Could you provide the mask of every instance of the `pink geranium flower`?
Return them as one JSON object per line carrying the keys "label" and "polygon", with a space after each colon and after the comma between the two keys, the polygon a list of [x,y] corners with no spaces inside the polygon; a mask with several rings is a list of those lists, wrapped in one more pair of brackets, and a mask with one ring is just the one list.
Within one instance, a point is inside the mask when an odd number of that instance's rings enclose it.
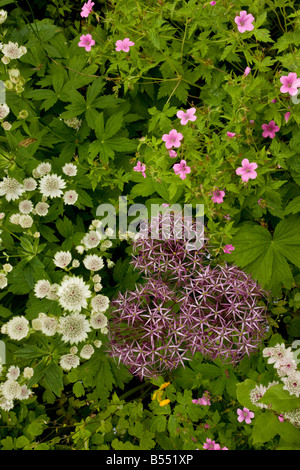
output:
{"label": "pink geranium flower", "polygon": [[244,406],[243,410],[239,409],[237,410],[238,418],[237,418],[239,422],[243,422],[245,420],[246,425],[247,424],[250,424],[252,419],[254,418],[254,413],[250,411],[246,408]]}
{"label": "pink geranium flower", "polygon": [[293,96],[297,95],[298,91],[299,86],[300,88],[300,78],[297,78],[297,74],[292,72],[287,75],[288,76],[283,76],[279,79],[282,84],[280,91],[283,93],[288,93],[292,96]]}
{"label": "pink geranium flower", "polygon": [[289,119],[291,113],[290,112],[286,112],[288,113],[285,113],[284,117],[286,122],[287,123]]}
{"label": "pink geranium flower", "polygon": [[214,450],[215,444],[216,444],[215,441],[214,441],[209,438],[207,438],[206,441],[207,442],[203,444],[203,449],[210,450]]}
{"label": "pink geranium flower", "polygon": [[213,192],[213,195],[211,199],[212,199],[214,203],[222,203],[223,201],[224,195],[225,197],[225,192],[221,190],[217,190]]}
{"label": "pink geranium flower", "polygon": [[273,120],[268,123],[270,124],[264,124],[263,123],[262,128],[264,131],[262,134],[262,136],[266,138],[267,137],[273,138],[275,137],[275,133],[279,131],[280,130],[279,126],[277,126]]}
{"label": "pink geranium flower", "polygon": [[244,76],[246,76],[251,72],[251,68],[250,67],[246,67],[245,71],[244,72]]}
{"label": "pink geranium flower", "polygon": [[123,40],[118,40],[115,44],[116,47],[115,48],[116,51],[120,51],[129,52],[129,48],[136,44],[132,41],[128,39],[130,38],[126,38]]}
{"label": "pink geranium flower", "polygon": [[235,136],[236,134],[237,133],[227,132],[227,136],[231,138]]}
{"label": "pink geranium flower", "polygon": [[92,0],[87,0],[89,1],[83,5],[81,13],[80,12],[81,17],[85,17],[85,18],[89,16],[89,15],[92,11],[93,5],[94,7],[94,2],[90,1]]}
{"label": "pink geranium flower", "polygon": [[142,172],[143,177],[146,178],[146,174],[145,173],[146,169],[146,165],[141,163],[142,162],[138,161],[136,166],[133,169],[138,172]]}
{"label": "pink geranium flower", "polygon": [[227,244],[227,245],[223,247],[223,249],[224,253],[228,254],[235,250],[235,247],[233,245],[229,244]]}
{"label": "pink geranium flower", "polygon": [[178,164],[175,164],[173,167],[175,174],[180,176],[181,179],[185,179],[186,178],[186,174],[189,174],[191,171],[190,167],[187,166],[185,160],[180,160],[182,161]]}
{"label": "pink geranium flower", "polygon": [[169,155],[171,158],[175,158],[177,155],[176,151],[171,149],[170,151],[169,149]]}
{"label": "pink geranium flower", "polygon": [[78,44],[79,47],[84,47],[87,52],[88,50],[88,53],[91,49],[91,46],[95,45],[95,40],[93,40],[91,34],[86,34],[88,35],[83,35],[80,37],[80,41]]}
{"label": "pink geranium flower", "polygon": [[276,100],[275,98],[271,100],[271,103],[276,103],[277,102],[277,98]]}
{"label": "pink geranium flower", "polygon": [[254,179],[258,176],[255,170],[256,169],[258,165],[254,162],[250,163],[248,159],[243,159],[242,162],[242,167],[240,167],[236,170],[236,174],[241,176],[243,182],[247,182],[250,179]]}
{"label": "pink geranium flower", "polygon": [[254,20],[254,16],[253,18],[252,14],[247,14],[247,11],[240,11],[240,16],[236,16],[235,19],[235,23],[237,24],[238,30],[239,32],[243,33],[247,31],[251,31],[254,29],[254,25],[252,23]]}
{"label": "pink geranium flower", "polygon": [[215,2],[214,0],[210,2],[211,7],[212,6],[216,5],[216,0]]}
{"label": "pink geranium flower", "polygon": [[186,125],[188,121],[194,121],[198,118],[194,115],[196,111],[196,108],[191,108],[186,111],[187,112],[181,111],[181,110],[176,113],[178,114],[176,114],[179,119],[181,119],[180,123],[183,125]]}
{"label": "pink geranium flower", "polygon": [[175,130],[176,129],[172,129],[169,133],[170,134],[164,134],[162,137],[162,139],[165,143],[165,145],[167,149],[172,149],[170,148],[175,147],[177,148],[181,146],[181,142],[179,142],[183,139],[183,135]]}

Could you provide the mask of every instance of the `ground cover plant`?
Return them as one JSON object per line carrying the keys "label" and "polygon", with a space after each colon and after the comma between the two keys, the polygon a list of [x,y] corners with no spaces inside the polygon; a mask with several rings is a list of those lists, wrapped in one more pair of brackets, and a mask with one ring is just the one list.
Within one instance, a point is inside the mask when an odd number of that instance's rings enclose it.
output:
{"label": "ground cover plant", "polygon": [[[300,13],[295,0],[205,0],[20,1],[0,0],[0,300],[0,449],[7,450],[300,450],[300,238],[300,52]],[[188,250],[187,241],[176,233],[177,221],[185,233],[194,234],[201,215],[204,244]],[[190,226],[179,209],[193,208]],[[172,229],[167,238],[162,235],[166,218]],[[161,236],[152,238],[154,229]]]}

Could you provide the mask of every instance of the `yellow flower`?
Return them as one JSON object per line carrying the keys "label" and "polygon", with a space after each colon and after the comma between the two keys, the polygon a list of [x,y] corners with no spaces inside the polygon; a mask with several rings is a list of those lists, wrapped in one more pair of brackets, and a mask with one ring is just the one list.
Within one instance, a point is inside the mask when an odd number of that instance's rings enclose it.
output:
{"label": "yellow flower", "polygon": [[170,382],[166,382],[164,383],[160,386],[160,390],[162,390],[166,388],[166,387],[170,385]]}
{"label": "yellow flower", "polygon": [[169,399],[165,399],[165,400],[160,401],[160,406],[164,406],[170,403],[170,400]]}

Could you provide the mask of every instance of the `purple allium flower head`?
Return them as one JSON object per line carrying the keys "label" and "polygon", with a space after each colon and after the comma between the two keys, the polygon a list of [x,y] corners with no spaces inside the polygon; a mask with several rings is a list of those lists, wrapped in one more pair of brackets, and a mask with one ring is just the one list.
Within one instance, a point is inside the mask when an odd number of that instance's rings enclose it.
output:
{"label": "purple allium flower head", "polygon": [[[187,217],[183,220],[181,212],[172,213],[169,209],[162,214],[141,225],[141,232],[143,236],[140,237],[134,242],[133,247],[132,263],[135,268],[141,271],[147,276],[152,277],[154,275],[177,282],[192,275],[197,265],[201,262],[201,266],[208,262],[210,255],[207,245],[207,238],[204,234],[204,227],[199,223],[191,220]],[[197,236],[200,244],[203,239],[203,246],[196,250],[191,248],[191,244],[195,243]]]}
{"label": "purple allium flower head", "polygon": [[143,379],[143,377],[152,377],[158,375],[167,370],[172,370],[180,365],[184,365],[184,360],[188,360],[190,355],[184,343],[186,329],[185,324],[188,319],[181,314],[180,307],[181,300],[176,298],[172,290],[161,279],[154,279],[149,281],[144,285],[140,285],[133,292],[119,293],[118,298],[111,302],[112,316],[109,332],[109,354],[128,366],[131,373]]}
{"label": "purple allium flower head", "polygon": [[[199,352],[208,360],[219,358],[225,362],[236,363],[259,347],[266,331],[265,305],[259,305],[259,300],[267,295],[251,277],[234,265],[212,266],[206,239],[202,248],[193,250],[187,250],[187,237],[178,237],[185,227],[187,234],[193,233],[193,221],[188,222],[178,214],[166,210],[162,215],[152,219],[152,228],[146,222],[142,235],[134,243],[132,264],[144,274],[144,284],[139,285],[132,291],[121,293],[111,302],[110,313],[108,353],[129,367],[130,372],[140,378],[150,378],[184,365],[184,361],[191,359],[195,353]],[[169,236],[154,238],[151,234],[151,228],[161,235],[167,230]],[[166,221],[171,222],[169,226]]]}
{"label": "purple allium flower head", "polygon": [[187,281],[184,287],[187,301],[182,308],[187,305],[188,310],[185,314],[190,318],[189,345],[192,354],[198,351],[209,360],[218,357],[226,362],[237,363],[245,354],[249,355],[259,347],[266,331],[265,307],[258,305],[258,300],[267,295],[254,280],[247,274],[234,265],[230,266],[226,264],[212,268],[208,266],[197,275],[196,273]]}

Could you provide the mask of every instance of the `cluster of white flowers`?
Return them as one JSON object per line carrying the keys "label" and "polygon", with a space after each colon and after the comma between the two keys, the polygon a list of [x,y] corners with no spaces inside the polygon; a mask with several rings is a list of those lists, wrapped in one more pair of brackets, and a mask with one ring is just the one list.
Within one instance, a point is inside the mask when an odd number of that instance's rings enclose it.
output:
{"label": "cluster of white flowers", "polygon": [[14,400],[25,400],[31,397],[33,393],[27,386],[26,382],[32,377],[34,373],[33,369],[29,367],[25,367],[22,374],[18,366],[11,366],[8,368],[0,363],[0,379],[4,379],[0,384],[0,409],[4,411],[10,411],[15,406]]}
{"label": "cluster of white flowers", "polygon": [[263,350],[263,357],[268,358],[268,363],[273,365],[282,381],[284,384],[284,389],[288,391],[290,395],[296,395],[298,398],[300,394],[300,371],[297,370],[297,363],[295,359],[294,355],[290,347],[286,348],[284,344],[278,344],[273,347],[268,347]]}
{"label": "cluster of white flowers", "polygon": [[[66,181],[60,176],[54,173],[50,173],[52,168],[50,162],[42,162],[32,172],[33,177],[25,178],[22,183],[11,177],[7,176],[0,182],[0,196],[5,196],[7,201],[13,201],[18,199],[26,192],[32,192],[38,188],[39,191],[42,196],[42,201],[37,203],[35,207],[30,199],[25,199],[19,203],[19,212],[26,215],[31,213],[43,216],[47,215],[49,206],[46,202],[47,198],[54,199],[52,198],[62,197],[65,204],[70,205],[75,204],[78,198],[78,195],[76,191],[71,189],[64,192],[63,191],[66,187]],[[77,172],[77,168],[74,164],[70,163],[63,166],[62,171],[68,176],[75,176]],[[1,106],[5,106],[0,104],[0,120],[2,115]],[[18,223],[15,216],[15,222],[11,223]],[[13,216],[19,215],[21,214],[13,214]]]}
{"label": "cluster of white flowers", "polygon": [[[286,348],[285,344],[277,344],[273,347],[264,348],[263,353],[263,357],[267,358],[267,362],[273,365],[276,370],[279,377],[284,384],[283,389],[287,390],[291,396],[299,397],[300,393],[300,371],[297,370],[297,357],[298,351],[293,352],[290,347]],[[250,397],[251,401],[255,406],[266,409],[271,406],[258,402],[263,397],[267,390],[280,383],[278,381],[274,381],[266,386],[262,385],[257,385],[250,393]],[[290,421],[295,427],[300,428],[300,408],[281,414],[281,418]]]}
{"label": "cluster of white flowers", "polygon": [[20,58],[25,54],[27,53],[27,48],[24,46],[19,46],[18,43],[14,43],[10,41],[6,44],[2,44],[0,45],[0,49],[3,55],[2,59],[1,59],[4,64],[8,64],[11,60],[19,59]]}
{"label": "cluster of white flowers", "polygon": [[2,289],[6,287],[8,283],[7,278],[7,274],[12,271],[13,267],[10,263],[7,263],[2,266],[2,270],[0,270],[0,289]]}
{"label": "cluster of white flowers", "polygon": [[76,130],[77,132],[81,126],[82,122],[82,120],[80,120],[76,117],[69,119],[65,119],[64,122],[67,126]]}

